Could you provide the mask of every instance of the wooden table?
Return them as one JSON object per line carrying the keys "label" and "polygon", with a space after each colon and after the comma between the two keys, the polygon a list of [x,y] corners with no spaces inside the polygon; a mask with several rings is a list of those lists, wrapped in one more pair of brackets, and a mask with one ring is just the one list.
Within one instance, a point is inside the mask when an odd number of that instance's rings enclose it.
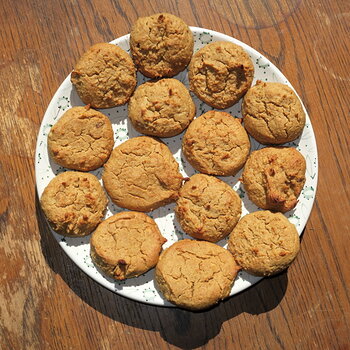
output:
{"label": "wooden table", "polygon": [[[350,318],[349,295],[350,277],[349,240],[349,158],[350,42],[349,38],[350,2],[342,0],[281,0],[219,1],[203,0],[111,1],[2,0],[0,6],[1,61],[0,65],[0,255],[1,266],[0,311],[0,349],[156,349],[179,348],[232,349],[350,349]],[[94,43],[108,41],[127,33],[137,17],[163,11],[170,12],[181,17],[190,25],[212,29],[235,37],[262,53],[281,69],[299,93],[309,112],[317,139],[319,156],[319,183],[314,208],[303,235],[301,252],[288,272],[266,280],[206,312],[193,313],[174,308],[155,307],[128,300],[105,289],[84,274],[62,251],[49,231],[40,208],[35,188],[34,157],[36,138],[43,115],[55,91],[71,70],[79,56]]]}

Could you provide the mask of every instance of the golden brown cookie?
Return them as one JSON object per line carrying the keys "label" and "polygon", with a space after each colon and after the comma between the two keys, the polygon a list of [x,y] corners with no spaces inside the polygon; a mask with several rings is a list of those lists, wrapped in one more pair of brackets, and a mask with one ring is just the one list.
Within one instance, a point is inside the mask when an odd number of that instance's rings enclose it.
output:
{"label": "golden brown cookie", "polygon": [[131,138],[114,149],[108,161],[104,166],[103,183],[109,195],[114,203],[121,207],[138,211],[150,211],[173,201],[177,198],[177,194],[182,182],[182,176],[179,172],[177,163],[167,146],[159,140],[145,136]]}
{"label": "golden brown cookie", "polygon": [[171,137],[180,134],[189,124],[193,119],[195,115],[195,105],[186,87],[179,81],[175,79],[163,79],[158,81],[144,83],[138,87],[129,102],[128,109],[128,115],[133,125],[138,132],[151,136],[166,137]]}
{"label": "golden brown cookie", "polygon": [[243,166],[248,156],[250,148],[250,143],[249,138],[239,119],[234,118],[229,114],[225,112],[215,111],[209,111],[194,120],[189,126],[183,138],[182,147],[184,154],[191,165],[197,170],[206,174],[226,176],[235,175]]}
{"label": "golden brown cookie", "polygon": [[138,18],[132,28],[130,35],[130,48],[136,66],[141,73],[150,78],[171,77],[184,70],[191,60],[194,42],[192,33],[186,23],[181,19],[171,14],[165,13],[159,13],[146,17]]}
{"label": "golden brown cookie", "polygon": [[107,206],[107,198],[105,193],[97,178],[93,174],[68,171],[58,175],[52,179],[44,191],[41,197],[41,205],[44,213],[49,223],[53,230],[62,235],[74,237],[87,235],[91,233],[102,220]]}
{"label": "golden brown cookie", "polygon": [[166,299],[178,306],[186,309],[195,310],[205,309],[217,303],[224,298],[228,297],[233,283],[240,268],[229,251],[213,243],[202,241],[198,241],[185,239],[175,243],[162,252],[156,267],[156,281],[159,288]]}
{"label": "golden brown cookie", "polygon": [[305,181],[306,162],[302,154],[294,148],[286,148],[268,147],[252,152],[247,161],[242,174],[242,182],[250,200],[262,209],[269,209],[275,211],[286,212],[294,208],[297,204],[297,200],[304,185]]}
{"label": "golden brown cookie", "polygon": [[133,62],[131,58],[126,52],[116,45],[107,43],[99,43],[94,45],[82,55],[71,74],[71,81],[81,99],[85,104],[89,104],[95,108],[109,108],[125,104],[128,101],[136,86],[136,70]]}
{"label": "golden brown cookie", "polygon": [[286,269],[292,263],[300,249],[300,243],[298,233],[294,225],[281,213],[273,213],[269,211],[257,211],[249,214],[243,217],[238,223],[231,234],[229,238],[228,248],[233,255],[236,261],[243,269],[252,274],[259,276],[268,276],[276,274]]}
{"label": "golden brown cookie", "polygon": [[48,136],[48,147],[49,153],[56,163],[66,168],[84,171],[89,171],[97,169],[106,162],[113,148],[114,140],[112,125],[108,118],[104,114],[92,109],[88,107],[74,107],[66,111],[54,126],[52,127]]}
{"label": "golden brown cookie", "polygon": [[215,177],[202,174],[195,174],[186,182],[180,190],[175,212],[182,228],[186,233],[195,238],[205,240],[212,242],[217,242],[230,234],[237,223],[241,215],[241,208],[242,204],[241,200],[235,191],[227,184],[221,180]]}
{"label": "golden brown cookie", "polygon": [[227,108],[237,103],[251,86],[254,74],[254,67],[249,55],[245,52],[243,48],[230,42],[219,41],[208,44],[194,54],[189,67],[189,77],[190,89],[202,100],[206,103],[215,108],[222,109]]}
{"label": "golden brown cookie", "polygon": [[257,81],[255,86],[249,89],[243,100],[242,109],[242,113],[244,117],[244,125],[248,133],[258,141],[263,144],[281,144],[292,141],[299,137],[303,130],[305,123],[305,114],[303,108],[299,99],[291,88],[285,84],[268,82]]}
{"label": "golden brown cookie", "polygon": [[92,235],[90,243],[92,261],[105,273],[115,279],[120,280],[139,276],[154,267],[159,259],[159,255],[166,240],[161,234],[155,221],[144,213],[127,211],[116,214],[101,223]]}

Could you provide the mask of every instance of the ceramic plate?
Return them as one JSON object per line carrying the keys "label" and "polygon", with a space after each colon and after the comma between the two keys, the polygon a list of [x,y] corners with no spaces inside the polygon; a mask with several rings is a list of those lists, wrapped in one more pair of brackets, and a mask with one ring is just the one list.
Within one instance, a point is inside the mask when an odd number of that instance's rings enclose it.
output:
{"label": "ceramic plate", "polygon": [[[61,247],[74,262],[87,274],[97,282],[116,293],[134,300],[156,305],[173,306],[160,295],[154,283],[154,269],[137,278],[119,282],[113,280],[100,273],[94,266],[91,260],[89,242],[90,236],[82,238],[66,238],[52,232]],[[51,179],[59,173],[67,170],[52,162],[49,157],[47,147],[47,136],[53,124],[55,124],[65,111],[71,107],[84,105],[77,95],[68,76],[60,86],[52,99],[44,116],[38,135],[35,160],[36,182],[39,198]],[[286,214],[290,221],[295,224],[300,236],[306,224],[314,201],[317,182],[318,163],[316,143],[314,134],[310,120],[307,114],[305,128],[300,138],[293,142],[285,145],[297,148],[304,155],[307,164],[306,177],[306,182],[301,194],[296,208]],[[191,27],[195,40],[194,50],[196,51],[210,42],[221,40],[229,41],[242,46],[249,54],[255,66],[254,85],[256,80],[284,83],[292,86],[285,77],[271,62],[258,52],[247,45],[229,36],[209,30],[195,27]],[[162,248],[166,248],[178,240],[190,237],[183,233],[178,223],[174,217],[174,203],[148,213],[157,223],[163,235],[167,238],[167,242]],[[119,107],[99,110],[109,117],[113,125],[116,146],[130,138],[141,135],[132,128],[127,118],[127,105]],[[168,145],[179,165],[183,176],[191,176],[196,172],[183,157],[181,151],[181,142],[183,133],[175,137],[161,139]],[[241,172],[234,177],[222,177],[221,179],[228,183],[237,191],[243,202],[243,215],[259,209],[249,201],[239,180]],[[231,291],[231,296],[255,284],[260,278],[252,276],[244,272],[240,272]],[[129,52],[129,34],[110,42]],[[197,117],[211,108],[192,94],[197,107]],[[241,101],[234,106],[225,110],[233,116],[241,118]],[[107,217],[124,210],[109,202]],[[188,87],[187,70],[175,76]],[[263,147],[251,138],[252,151]],[[138,73],[138,85],[149,79]],[[102,168],[92,172],[101,180]],[[225,247],[228,240],[222,240],[218,244]]]}

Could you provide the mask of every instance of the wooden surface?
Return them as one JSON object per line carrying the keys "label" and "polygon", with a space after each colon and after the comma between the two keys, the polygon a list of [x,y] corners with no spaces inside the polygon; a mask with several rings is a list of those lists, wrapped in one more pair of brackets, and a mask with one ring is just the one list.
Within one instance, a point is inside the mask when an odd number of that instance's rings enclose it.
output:
{"label": "wooden surface", "polygon": [[[0,102],[0,349],[167,349],[171,348],[244,349],[350,349],[350,318],[349,295],[350,280],[349,237],[349,156],[350,44],[349,40],[350,2],[342,0],[281,0],[214,1],[208,0],[102,1],[2,0],[0,4]],[[260,51],[279,67],[296,89],[308,109],[317,138],[319,157],[319,184],[312,214],[304,232],[299,256],[287,273],[268,279],[212,309],[201,313],[193,313],[182,310],[149,306],[120,297],[105,289],[89,278],[65,255],[48,230],[36,197],[33,159],[37,133],[46,108],[58,86],[69,73],[79,56],[93,43],[111,40],[127,33],[137,17],[162,11],[170,12],[181,17],[190,25],[208,28],[231,35]]]}

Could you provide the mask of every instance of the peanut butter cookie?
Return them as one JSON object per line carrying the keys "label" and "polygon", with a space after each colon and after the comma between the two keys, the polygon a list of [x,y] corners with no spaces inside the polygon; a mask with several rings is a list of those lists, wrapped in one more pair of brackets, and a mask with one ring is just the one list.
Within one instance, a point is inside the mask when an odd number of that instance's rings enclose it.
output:
{"label": "peanut butter cookie", "polygon": [[162,247],[166,240],[161,234],[155,221],[143,213],[135,212],[122,212],[112,216],[100,224],[92,235],[90,243],[91,247],[91,257],[93,262],[105,273],[115,279],[121,280],[138,276],[146,272],[155,266],[158,260]]}
{"label": "peanut butter cookie", "polygon": [[89,171],[97,169],[105,163],[109,157],[114,145],[114,139],[112,125],[108,118],[104,114],[92,109],[88,107],[74,107],[66,111],[56,124],[52,127],[48,136],[48,147],[49,153],[56,163],[66,168],[83,171]]}
{"label": "peanut butter cookie", "polygon": [[128,101],[136,86],[136,70],[133,62],[131,58],[126,52],[116,45],[107,43],[99,43],[94,45],[86,52],[80,58],[71,74],[71,81],[81,99],[85,104],[89,104],[95,108],[109,108],[125,104]]}
{"label": "peanut butter cookie", "polygon": [[62,235],[74,237],[87,235],[91,233],[102,220],[107,206],[107,198],[105,193],[97,178],[93,174],[68,171],[61,173],[51,180],[41,196],[41,205],[44,213],[49,223],[53,230]]}
{"label": "peanut butter cookie", "polygon": [[248,156],[250,148],[250,143],[249,138],[239,119],[234,118],[229,114],[225,112],[213,111],[209,111],[194,120],[189,126],[183,138],[182,147],[184,154],[191,165],[197,170],[203,173],[207,174],[223,176],[235,175],[243,166]]}
{"label": "peanut butter cookie", "polygon": [[193,119],[195,115],[195,105],[186,87],[179,81],[175,79],[163,79],[158,81],[145,83],[139,86],[129,101],[128,110],[128,115],[133,125],[138,132],[151,136],[166,137],[171,137],[180,134],[189,124]]}
{"label": "peanut butter cookie", "polygon": [[129,139],[114,149],[108,161],[104,166],[103,183],[109,195],[114,203],[121,207],[138,211],[150,211],[177,199],[177,194],[182,182],[182,177],[178,169],[178,164],[167,146],[159,140],[145,136]]}
{"label": "peanut butter cookie", "polygon": [[297,200],[304,185],[305,181],[306,161],[300,152],[293,148],[287,148],[267,147],[262,149],[252,152],[247,161],[242,176],[242,182],[250,200],[262,209],[269,209],[275,211],[286,212],[294,208],[297,204]]}
{"label": "peanut butter cookie", "polygon": [[162,252],[156,267],[156,283],[166,299],[178,306],[186,309],[195,310],[204,309],[216,304],[221,300],[229,296],[232,285],[240,268],[229,251],[213,243],[202,241],[189,240],[185,239],[175,243]]}
{"label": "peanut butter cookie", "polygon": [[190,88],[199,98],[212,107],[220,109],[228,108],[238,102],[240,98],[244,95],[251,85],[254,74],[254,67],[249,55],[245,52],[243,48],[230,42],[218,41],[209,44],[205,46],[196,53],[194,55],[189,66],[189,76]]}
{"label": "peanut butter cookie", "polygon": [[165,13],[159,13],[146,17],[139,18],[133,25],[130,35],[130,48],[136,66],[141,73],[150,78],[171,77],[184,70],[191,60],[194,42],[192,33],[186,23],[181,19],[171,14]]}
{"label": "peanut butter cookie", "polygon": [[236,261],[243,269],[252,274],[259,276],[268,276],[276,274],[286,269],[292,263],[299,251],[300,247],[300,242],[297,230],[293,224],[281,213],[273,213],[269,211],[257,211],[249,214],[243,217],[238,223],[229,237],[229,241],[228,248],[233,255]]}
{"label": "peanut butter cookie", "polygon": [[242,109],[242,113],[244,117],[244,126],[249,134],[262,144],[283,144],[294,140],[300,136],[303,130],[305,123],[305,114],[300,101],[294,92],[289,86],[279,83],[265,82],[257,81],[256,85],[248,91],[243,100]]}
{"label": "peanut butter cookie", "polygon": [[236,192],[227,184],[221,180],[215,177],[202,174],[195,174],[186,182],[180,190],[175,212],[182,228],[186,233],[195,238],[205,240],[212,242],[217,242],[230,234],[240,218],[242,202]]}

